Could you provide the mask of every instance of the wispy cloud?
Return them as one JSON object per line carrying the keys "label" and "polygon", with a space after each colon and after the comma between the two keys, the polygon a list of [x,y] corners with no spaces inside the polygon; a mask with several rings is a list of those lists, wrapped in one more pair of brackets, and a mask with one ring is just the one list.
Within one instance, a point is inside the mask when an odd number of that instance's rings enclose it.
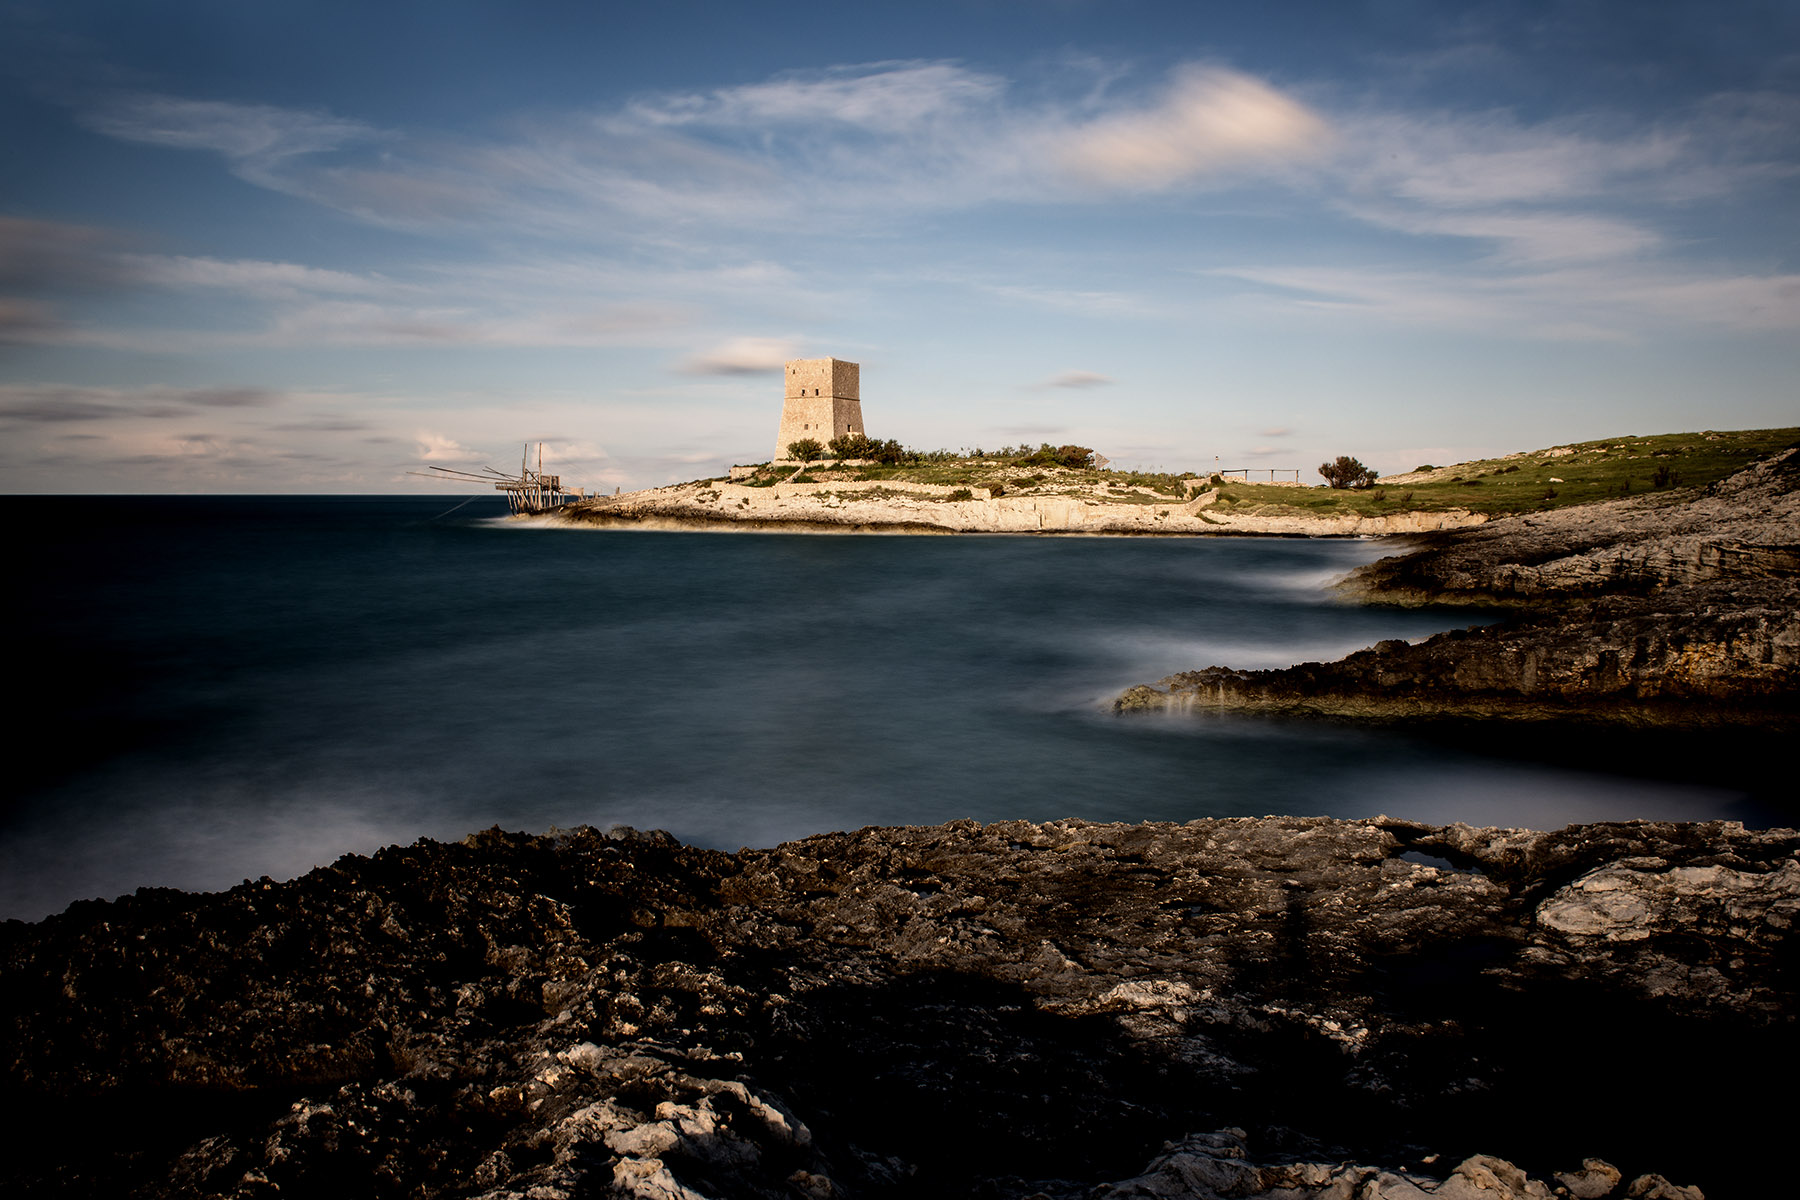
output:
{"label": "wispy cloud", "polygon": [[201,257],[131,254],[119,256],[120,268],[136,283],[158,287],[216,289],[254,295],[286,297],[308,294],[376,295],[411,290],[379,277],[311,267],[293,263],[250,260],[225,260]]}
{"label": "wispy cloud", "polygon": [[1486,257],[1500,263],[1535,264],[1616,259],[1639,256],[1660,246],[1666,239],[1637,221],[1585,213],[1529,212],[1411,211],[1351,204],[1346,210],[1369,224],[1416,235],[1467,239],[1479,242],[1490,248]]}
{"label": "wispy cloud", "polygon": [[[89,129],[141,144],[218,153],[241,178],[390,227],[457,235],[460,257],[417,269],[357,272],[284,261],[124,252],[102,232],[0,220],[0,285],[20,294],[0,299],[0,340],[152,350],[328,345],[597,346],[645,342],[675,349],[701,330],[766,314],[792,325],[798,296],[828,307],[856,286],[852,274],[817,281],[781,259],[791,236],[882,238],[945,211],[1001,206],[1174,204],[1187,195],[1239,186],[1277,187],[1312,221],[1282,260],[1222,261],[1216,249],[1205,271],[1261,287],[1264,308],[1564,340],[1617,340],[1672,321],[1743,332],[1793,327],[1792,275],[1700,263],[1684,233],[1684,206],[1794,171],[1794,97],[1746,91],[1651,124],[1589,113],[1533,122],[1506,111],[1402,111],[1295,89],[1217,65],[1187,64],[1142,87],[1115,64],[1085,62],[1056,86],[1023,88],[1001,75],[945,60],[836,66],[723,89],[649,92],[603,110],[535,114],[479,136],[388,129],[332,112],[144,94],[116,96],[83,113]],[[37,291],[78,279],[187,294],[237,294],[257,303],[234,328],[100,330],[71,326],[61,303]],[[924,262],[917,274],[1013,303],[1115,319],[1168,319],[1168,297],[1130,294],[1073,271],[1007,276]],[[795,352],[793,339],[744,336],[692,354],[681,369],[702,375],[769,371]],[[1406,248],[1347,255],[1312,232],[1334,214]]]}
{"label": "wispy cloud", "polygon": [[516,126],[513,138],[477,141],[408,136],[330,113],[157,95],[118,97],[83,114],[89,129],[124,140],[221,154],[235,174],[260,186],[314,199],[382,224],[429,227],[505,220],[510,228],[575,239],[608,226],[593,219],[598,211],[650,224],[703,221],[731,227],[793,221],[798,214],[862,224],[898,209],[949,210],[1000,199],[1034,203],[1167,188],[1235,172],[1252,174],[1313,153],[1327,128],[1323,118],[1263,80],[1219,67],[1184,67],[1152,98],[1090,91],[1075,102],[1017,100],[1006,79],[950,62],[903,62],[834,67],[713,91],[650,93],[609,111],[537,118]]}
{"label": "wispy cloud", "polygon": [[193,417],[198,409],[229,409],[262,408],[283,403],[284,395],[254,387],[181,388],[151,387],[138,389],[85,387],[56,384],[0,384],[0,421],[45,424],[145,418],[155,420]]}
{"label": "wispy cloud", "polygon": [[62,335],[67,326],[56,308],[44,301],[19,298],[0,297],[0,344],[29,344],[52,340]]}
{"label": "wispy cloud", "polygon": [[1800,329],[1800,275],[1706,275],[1680,269],[1611,265],[1489,275],[1451,269],[1404,271],[1346,268],[1284,267],[1220,268],[1215,273],[1276,289],[1262,298],[1277,309],[1427,328],[1456,329],[1494,335],[1568,341],[1628,341],[1674,325],[1756,332]]}
{"label": "wispy cloud", "polygon": [[123,240],[117,232],[85,225],[0,215],[0,288],[9,291],[76,288],[114,283],[121,272],[115,254]]}
{"label": "wispy cloud", "polygon": [[280,191],[307,191],[295,185],[296,175],[286,169],[292,161],[379,139],[381,132],[363,122],[326,113],[264,105],[192,99],[158,94],[120,95],[81,114],[83,123],[97,133],[124,140],[179,149],[217,152],[225,158],[232,171],[249,182]]}
{"label": "wispy cloud", "polygon": [[736,127],[764,130],[772,126],[844,125],[888,133],[902,133],[994,103],[1006,93],[1006,80],[945,62],[899,62],[837,67],[815,72],[794,72],[760,83],[712,91],[641,98],[628,107],[628,114],[650,125]]}
{"label": "wispy cloud", "polygon": [[1109,377],[1095,372],[1083,370],[1069,370],[1046,379],[1040,386],[1054,388],[1085,389],[1111,385],[1114,381]]}
{"label": "wispy cloud", "polygon": [[1680,167],[1693,166],[1700,148],[1689,132],[1664,128],[1638,131],[1599,127],[1599,122],[1567,118],[1530,125],[1507,113],[1413,115],[1379,112],[1344,117],[1339,164],[1355,190],[1441,209],[1490,209],[1508,204],[1564,202],[1611,195],[1625,179],[1654,187],[1679,183]]}
{"label": "wispy cloud", "polygon": [[689,358],[683,365],[683,370],[697,374],[730,375],[760,374],[781,371],[787,361],[798,356],[796,340],[791,338],[751,337],[736,337],[728,340]]}

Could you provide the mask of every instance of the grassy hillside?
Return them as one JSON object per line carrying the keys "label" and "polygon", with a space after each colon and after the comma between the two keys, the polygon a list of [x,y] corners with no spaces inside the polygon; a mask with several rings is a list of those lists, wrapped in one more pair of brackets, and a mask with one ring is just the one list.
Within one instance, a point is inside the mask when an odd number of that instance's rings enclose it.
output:
{"label": "grassy hillside", "polygon": [[1498,514],[1537,511],[1621,497],[1703,487],[1800,440],[1800,428],[1743,431],[1718,431],[1610,438],[1387,476],[1375,487],[1361,491],[1287,488],[1230,483],[1223,487],[1219,503],[1229,511],[1288,509],[1318,513],[1355,512],[1367,515],[1409,510],[1436,511],[1459,508]]}
{"label": "grassy hillside", "polygon": [[1006,494],[1074,494],[1123,502],[1170,503],[1185,499],[1207,486],[1198,473],[1146,473],[1030,465],[995,455],[947,455],[939,451],[925,461],[902,465],[817,463],[796,476],[794,466],[764,466],[754,477],[743,481],[751,486],[767,486],[792,479],[802,482],[868,481],[935,484],[957,487],[998,487]]}
{"label": "grassy hillside", "polygon": [[1800,428],[1615,437],[1447,466],[1428,466],[1385,478],[1375,487],[1358,491],[1232,482],[1213,483],[1203,472],[1151,473],[1071,468],[1019,462],[1023,454],[956,454],[940,451],[904,465],[816,463],[797,476],[792,466],[764,466],[745,483],[764,487],[793,477],[803,481],[876,481],[990,488],[1007,495],[1075,495],[1114,502],[1167,504],[1187,499],[1217,485],[1217,508],[1230,512],[1381,515],[1396,512],[1465,509],[1496,514],[1538,511],[1630,495],[1676,492],[1709,484],[1800,440]]}

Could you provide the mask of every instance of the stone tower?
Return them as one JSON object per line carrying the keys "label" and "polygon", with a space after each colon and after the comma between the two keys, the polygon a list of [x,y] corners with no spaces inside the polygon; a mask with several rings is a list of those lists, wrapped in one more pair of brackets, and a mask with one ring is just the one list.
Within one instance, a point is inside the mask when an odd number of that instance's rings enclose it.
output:
{"label": "stone tower", "polygon": [[859,364],[832,358],[790,360],[784,365],[785,396],[774,460],[788,460],[788,445],[811,437],[823,446],[839,435],[865,433],[859,395]]}

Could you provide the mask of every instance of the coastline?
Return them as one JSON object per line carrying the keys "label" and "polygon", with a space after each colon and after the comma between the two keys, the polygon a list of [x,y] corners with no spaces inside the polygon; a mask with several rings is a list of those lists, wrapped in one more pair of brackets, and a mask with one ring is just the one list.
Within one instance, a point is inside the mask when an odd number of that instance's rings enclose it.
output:
{"label": "coastline", "polygon": [[[542,519],[552,524],[622,528],[732,532],[950,534],[958,533],[1081,534],[1108,536],[1244,536],[1359,537],[1436,532],[1485,524],[1488,515],[1463,509],[1435,512],[1412,511],[1371,516],[1225,512],[1213,508],[1217,493],[1209,490],[1186,502],[1102,499],[1087,495],[992,495],[989,489],[915,483],[854,482],[784,483],[756,487],[720,481],[703,481],[575,502]],[[960,491],[969,499],[950,499]]]}
{"label": "coastline", "polygon": [[1381,721],[1442,717],[1800,728],[1800,450],[1791,449],[1749,467],[1695,494],[1622,500],[1499,519],[1478,528],[1435,535],[1408,552],[1357,569],[1337,586],[1344,598],[1369,604],[1479,606],[1507,612],[1498,625],[1446,631],[1416,644],[1389,640],[1336,661],[1252,672],[1216,665],[1130,688],[1115,701],[1115,711],[1256,712]]}

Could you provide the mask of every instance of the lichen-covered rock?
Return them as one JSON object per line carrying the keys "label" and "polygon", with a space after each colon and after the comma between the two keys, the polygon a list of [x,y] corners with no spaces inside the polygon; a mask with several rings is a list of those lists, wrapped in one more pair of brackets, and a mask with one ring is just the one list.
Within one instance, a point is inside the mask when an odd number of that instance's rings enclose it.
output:
{"label": "lichen-covered rock", "polygon": [[1115,1195],[1534,1196],[1549,1172],[1586,1159],[1579,1186],[1629,1177],[1644,1196],[1686,1196],[1668,1178],[1729,1197],[1759,1170],[1759,1149],[1787,1131],[1759,1088],[1765,1066],[1795,1054],[1800,833],[1635,822],[1542,832],[1271,817],[1138,825],[1015,822],[856,830],[729,856],[630,831],[484,835],[351,857],[290,883],[254,882],[212,897],[155,890],[0,929],[0,1005],[13,1150],[0,1164],[0,1188],[30,1195],[488,1197],[1084,1196],[1103,1184]]}

